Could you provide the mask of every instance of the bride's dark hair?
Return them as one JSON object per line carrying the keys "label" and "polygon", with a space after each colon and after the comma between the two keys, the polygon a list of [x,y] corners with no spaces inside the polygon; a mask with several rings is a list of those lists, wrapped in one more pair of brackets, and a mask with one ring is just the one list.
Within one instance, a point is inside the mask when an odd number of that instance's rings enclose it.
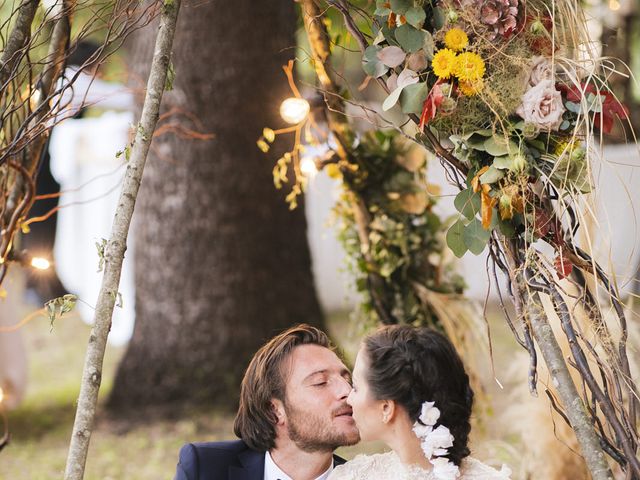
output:
{"label": "bride's dark hair", "polygon": [[442,414],[436,425],[445,425],[454,437],[453,446],[449,448],[447,458],[458,466],[465,457],[469,455],[468,440],[470,429],[470,418],[473,401],[473,392],[462,362],[451,342],[445,336],[434,330],[424,327],[415,327],[407,325],[394,325],[381,328],[365,338],[364,347],[368,363],[367,382],[374,397],[379,400],[393,400],[407,411],[413,422],[417,421],[421,413],[422,402],[432,401]]}

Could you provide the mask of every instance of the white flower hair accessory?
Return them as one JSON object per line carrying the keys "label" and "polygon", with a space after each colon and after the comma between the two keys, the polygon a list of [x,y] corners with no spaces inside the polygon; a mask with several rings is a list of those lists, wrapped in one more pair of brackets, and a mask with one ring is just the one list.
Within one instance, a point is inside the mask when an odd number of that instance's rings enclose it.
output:
{"label": "white flower hair accessory", "polygon": [[421,413],[418,420],[413,424],[413,431],[420,440],[421,446],[426,458],[433,465],[433,475],[436,480],[456,480],[460,475],[459,468],[452,462],[446,458],[441,458],[447,455],[449,448],[453,446],[454,438],[447,427],[441,425],[434,429],[433,427],[440,417],[440,410],[434,406],[434,402],[426,402],[422,403]]}

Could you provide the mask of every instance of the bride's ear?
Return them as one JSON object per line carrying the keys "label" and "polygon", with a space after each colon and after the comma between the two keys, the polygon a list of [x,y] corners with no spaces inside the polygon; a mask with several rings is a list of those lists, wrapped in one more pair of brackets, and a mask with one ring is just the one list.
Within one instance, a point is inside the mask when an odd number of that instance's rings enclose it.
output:
{"label": "bride's ear", "polygon": [[396,412],[396,405],[395,401],[391,400],[383,400],[381,404],[382,415],[382,419],[383,423],[387,424],[393,420],[395,416]]}
{"label": "bride's ear", "polygon": [[286,416],[284,408],[283,402],[277,399],[271,399],[271,407],[274,414],[277,420],[277,425],[285,425]]}

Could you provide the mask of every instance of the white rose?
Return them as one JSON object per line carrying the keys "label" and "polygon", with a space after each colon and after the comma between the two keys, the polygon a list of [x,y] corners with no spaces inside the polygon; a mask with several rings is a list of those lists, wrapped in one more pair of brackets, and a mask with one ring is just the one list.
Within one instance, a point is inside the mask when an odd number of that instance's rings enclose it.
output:
{"label": "white rose", "polygon": [[440,417],[440,411],[434,406],[434,402],[424,402],[422,405],[420,419],[424,425],[434,425]]}
{"label": "white rose", "polygon": [[543,80],[535,86],[530,88],[522,97],[522,103],[515,112],[526,121],[534,124],[544,130],[557,130],[563,121],[562,116],[565,110],[560,92],[556,90],[552,80]]}
{"label": "white rose", "polygon": [[447,449],[453,445],[454,438],[447,427],[441,425],[422,439],[421,447],[426,457],[429,459],[435,456],[442,456],[447,454]]}
{"label": "white rose", "polygon": [[413,431],[416,435],[418,437],[422,439],[431,433],[433,429],[432,426],[427,426],[419,424],[421,423],[416,422],[413,427]]}
{"label": "white rose", "polygon": [[433,466],[433,475],[435,479],[440,480],[454,480],[460,476],[459,468],[454,464],[445,458],[437,458],[430,461]]}
{"label": "white rose", "polygon": [[532,59],[530,75],[528,82],[529,86],[533,87],[537,85],[544,80],[553,80],[553,70],[551,62],[546,58],[542,56],[537,56]]}

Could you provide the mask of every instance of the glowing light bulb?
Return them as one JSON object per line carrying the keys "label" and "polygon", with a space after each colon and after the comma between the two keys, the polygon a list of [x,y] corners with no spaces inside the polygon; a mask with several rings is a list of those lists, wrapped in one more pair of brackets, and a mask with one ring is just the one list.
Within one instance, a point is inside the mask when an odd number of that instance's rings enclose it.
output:
{"label": "glowing light bulb", "polygon": [[31,266],[37,269],[42,270],[46,270],[50,268],[50,263],[47,259],[39,257],[33,257],[31,261]]}
{"label": "glowing light bulb", "polygon": [[306,156],[301,159],[300,164],[300,169],[302,173],[306,176],[312,176],[316,174],[318,170],[314,158],[310,156]]}
{"label": "glowing light bulb", "polygon": [[610,10],[615,11],[619,10],[621,6],[620,2],[617,0],[609,0],[609,6]]}
{"label": "glowing light bulb", "polygon": [[0,402],[1,404],[4,398],[4,393],[2,388],[0,386]]}
{"label": "glowing light bulb", "polygon": [[304,99],[291,97],[284,100],[280,107],[280,116],[288,123],[293,124],[297,124],[301,122],[306,118],[310,111],[310,105],[308,101]]}

